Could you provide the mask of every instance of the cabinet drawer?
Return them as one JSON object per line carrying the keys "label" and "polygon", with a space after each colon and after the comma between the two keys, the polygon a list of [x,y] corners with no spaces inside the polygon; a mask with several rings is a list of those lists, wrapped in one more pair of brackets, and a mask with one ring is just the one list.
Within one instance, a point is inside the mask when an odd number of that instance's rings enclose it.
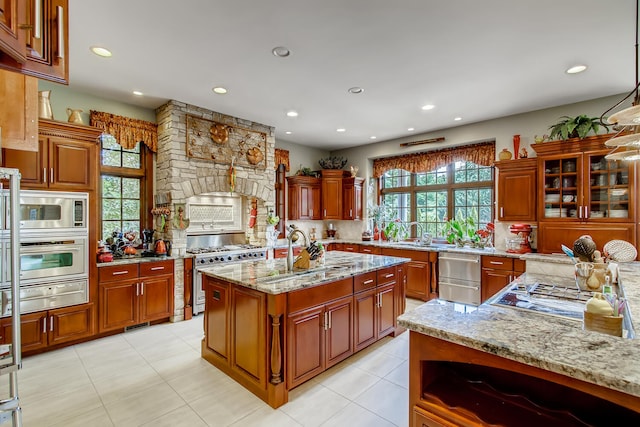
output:
{"label": "cabinet drawer", "polygon": [[509,271],[513,270],[513,259],[508,257],[490,256],[482,256],[482,268],[488,268],[500,270],[505,270]]}
{"label": "cabinet drawer", "polygon": [[173,260],[168,260],[164,261],[154,262],[140,263],[140,275],[141,277],[162,275],[173,274]]}
{"label": "cabinet drawer", "polygon": [[343,251],[352,252],[359,252],[359,245],[357,244],[350,244],[344,243],[342,249]]}
{"label": "cabinet drawer", "polygon": [[138,278],[138,264],[128,264],[126,265],[117,265],[99,268],[99,282],[121,281],[124,280],[134,279]]}
{"label": "cabinet drawer", "polygon": [[396,267],[386,267],[388,268],[381,269],[377,271],[377,285],[380,286],[390,283],[394,282],[396,279]]}
{"label": "cabinet drawer", "polygon": [[357,292],[368,289],[376,288],[377,279],[377,275],[375,271],[367,273],[363,274],[354,277],[354,293]]}
{"label": "cabinet drawer", "polygon": [[370,245],[360,245],[360,253],[369,254],[374,254],[378,255],[381,254],[381,248]]}
{"label": "cabinet drawer", "polygon": [[289,313],[293,313],[308,308],[323,304],[342,297],[352,295],[353,291],[353,278],[349,277],[338,281],[301,290],[293,291],[288,294]]}
{"label": "cabinet drawer", "polygon": [[516,276],[520,275],[526,271],[526,261],[521,259],[514,259],[513,262],[514,266],[513,270],[516,274]]}

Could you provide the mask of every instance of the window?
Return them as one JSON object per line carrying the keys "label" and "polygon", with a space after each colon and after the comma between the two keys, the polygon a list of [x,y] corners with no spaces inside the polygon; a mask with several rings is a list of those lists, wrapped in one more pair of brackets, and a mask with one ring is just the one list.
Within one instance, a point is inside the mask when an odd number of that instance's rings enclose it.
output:
{"label": "window", "polygon": [[139,143],[133,149],[126,149],[119,145],[114,137],[104,133],[101,140],[101,234],[103,241],[111,236],[114,231],[127,231],[131,230],[139,232],[145,226],[144,219],[146,187],[146,163],[150,161],[150,156],[144,145]]}
{"label": "window", "polygon": [[[457,216],[473,216],[480,229],[493,220],[493,167],[476,165],[472,162],[454,162],[444,167],[425,173],[412,174],[401,169],[390,170],[383,174],[381,181],[381,198],[383,203],[393,214],[393,219],[398,218],[406,222],[416,221],[422,225],[425,231],[438,238],[444,238],[444,230],[447,219]],[[411,237],[417,237],[418,230],[414,227],[411,231]]]}

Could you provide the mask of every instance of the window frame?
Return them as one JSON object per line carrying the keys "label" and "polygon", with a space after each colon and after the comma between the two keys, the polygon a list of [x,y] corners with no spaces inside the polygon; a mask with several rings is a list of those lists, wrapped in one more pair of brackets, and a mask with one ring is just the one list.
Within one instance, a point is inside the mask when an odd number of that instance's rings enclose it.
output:
{"label": "window frame", "polygon": [[[456,190],[463,189],[468,189],[487,188],[489,182],[490,184],[492,201],[491,216],[491,222],[495,221],[495,209],[493,209],[495,202],[495,166],[476,165],[480,167],[490,168],[491,172],[491,181],[475,181],[460,183],[455,183],[455,161],[446,165],[446,173],[447,183],[441,184],[417,185],[418,174],[406,171],[410,177],[408,186],[402,187],[384,188],[384,182],[385,178],[383,174],[378,180],[378,204],[384,199],[384,195],[398,193],[409,195],[409,202],[411,207],[408,211],[409,215],[409,222],[417,221],[417,193],[422,192],[434,192],[446,190],[447,194],[447,218],[451,219],[455,217],[454,206],[454,194]],[[416,238],[417,231],[417,227],[412,226],[410,232],[410,238]],[[443,236],[434,236],[434,241],[440,242],[444,242]]]}

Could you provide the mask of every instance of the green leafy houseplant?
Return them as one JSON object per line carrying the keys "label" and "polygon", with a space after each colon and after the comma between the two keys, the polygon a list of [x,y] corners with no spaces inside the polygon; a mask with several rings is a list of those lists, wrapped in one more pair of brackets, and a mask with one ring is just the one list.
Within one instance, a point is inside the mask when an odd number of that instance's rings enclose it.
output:
{"label": "green leafy houseplant", "polygon": [[445,228],[446,238],[448,243],[455,243],[460,246],[464,245],[465,241],[473,242],[479,239],[479,237],[476,233],[476,226],[475,221],[472,216],[466,217],[459,216],[446,222]]}
{"label": "green leafy houseplant", "polygon": [[404,223],[400,219],[396,219],[396,220],[389,222],[386,226],[384,230],[385,235],[389,241],[400,241],[406,239],[407,235],[407,231]]}
{"label": "green leafy houseplant", "polygon": [[601,122],[599,117],[589,117],[585,115],[580,115],[576,117],[563,116],[557,123],[549,127],[550,132],[549,139],[552,140],[565,140],[571,138],[578,138],[583,139],[591,132],[597,134],[601,126],[607,130],[609,129],[607,125]]}

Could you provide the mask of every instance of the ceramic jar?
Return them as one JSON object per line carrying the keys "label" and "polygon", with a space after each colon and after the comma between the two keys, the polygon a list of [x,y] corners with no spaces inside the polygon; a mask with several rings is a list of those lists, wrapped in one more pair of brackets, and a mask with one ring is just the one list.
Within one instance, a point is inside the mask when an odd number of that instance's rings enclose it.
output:
{"label": "ceramic jar", "polygon": [[505,148],[498,154],[499,160],[508,160],[512,159],[512,153],[506,148]]}

